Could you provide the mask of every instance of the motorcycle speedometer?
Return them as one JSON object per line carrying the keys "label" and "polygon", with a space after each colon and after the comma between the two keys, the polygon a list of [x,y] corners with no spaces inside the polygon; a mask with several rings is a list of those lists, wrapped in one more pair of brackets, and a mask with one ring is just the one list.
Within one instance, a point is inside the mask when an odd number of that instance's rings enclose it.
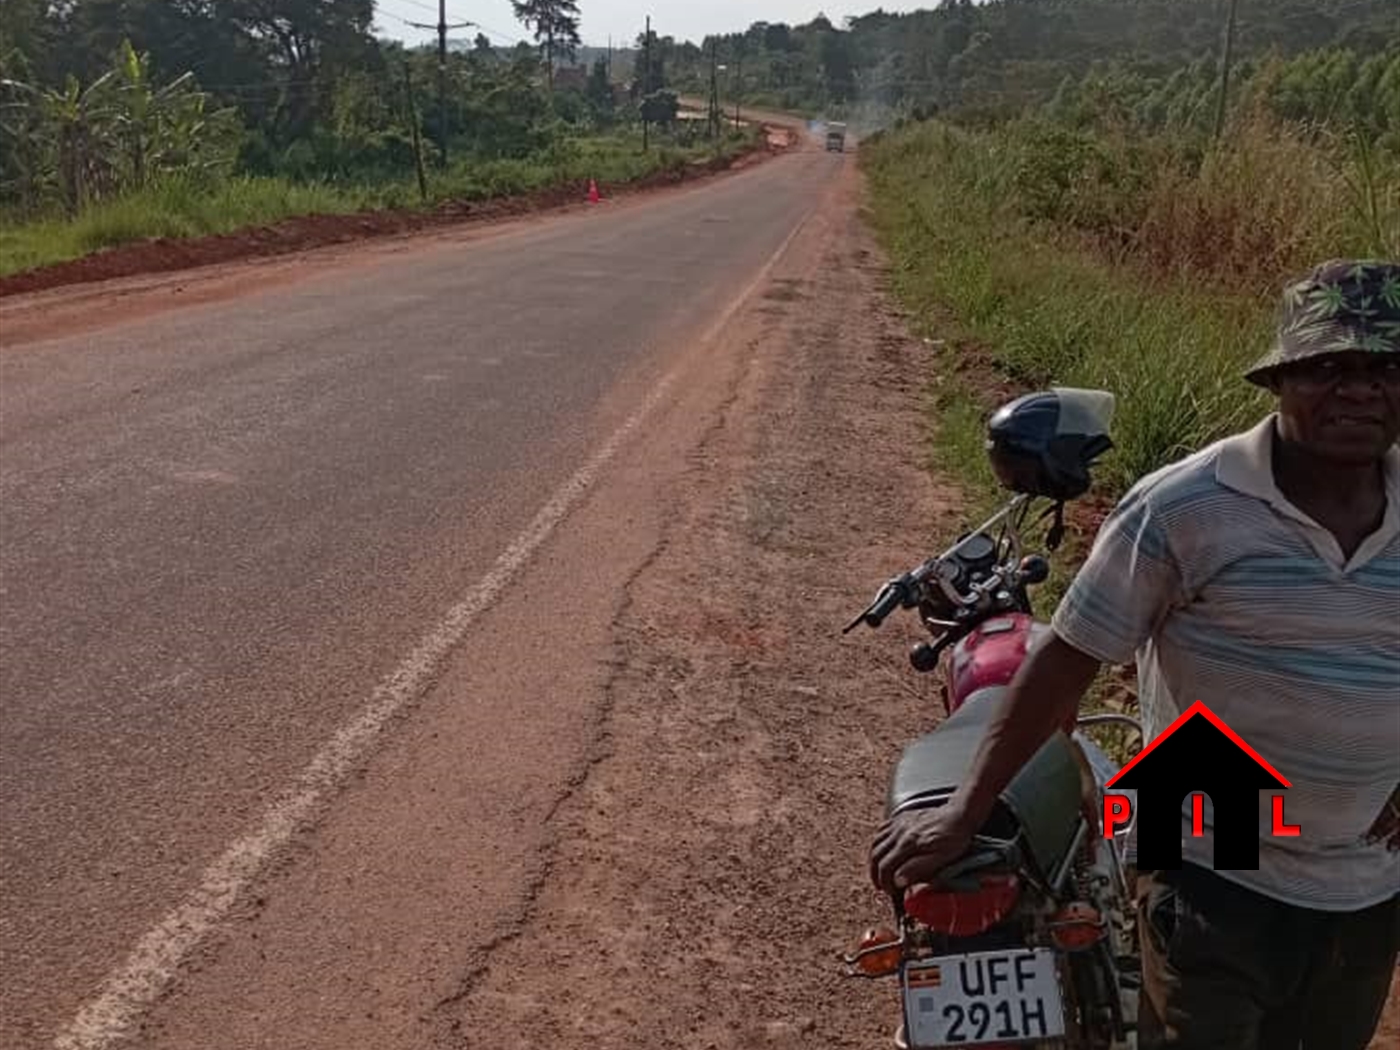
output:
{"label": "motorcycle speedometer", "polygon": [[995,568],[997,555],[997,544],[988,534],[979,532],[965,537],[952,552],[964,576],[978,577],[988,574]]}

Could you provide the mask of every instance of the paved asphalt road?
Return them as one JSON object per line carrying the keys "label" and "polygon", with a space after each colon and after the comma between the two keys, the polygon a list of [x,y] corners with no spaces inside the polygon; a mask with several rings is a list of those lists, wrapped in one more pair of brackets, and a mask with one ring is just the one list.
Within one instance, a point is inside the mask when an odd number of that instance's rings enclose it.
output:
{"label": "paved asphalt road", "polygon": [[[466,237],[440,237],[362,253],[220,301],[124,319],[64,338],[6,346],[0,311],[0,698],[0,1047],[48,1047],[151,929],[196,887],[238,836],[265,825],[267,810],[406,657],[464,595],[482,596],[481,583],[535,517],[642,402],[644,393],[744,290],[804,218],[845,160],[808,149],[707,184]],[[116,996],[117,1022],[94,1021],[75,1045],[104,1046],[136,1021],[185,958],[166,955],[144,966],[146,984]],[[224,913],[212,905],[195,918],[214,927]]]}

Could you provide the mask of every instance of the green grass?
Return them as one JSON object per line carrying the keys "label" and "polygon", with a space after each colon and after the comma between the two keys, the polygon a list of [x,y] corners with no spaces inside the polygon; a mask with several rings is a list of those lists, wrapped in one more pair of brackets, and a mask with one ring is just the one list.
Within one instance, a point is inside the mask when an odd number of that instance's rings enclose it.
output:
{"label": "green grass", "polygon": [[[1146,472],[1256,421],[1269,405],[1265,396],[1238,376],[1267,347],[1273,302],[1256,295],[1218,291],[1189,278],[1147,273],[1112,261],[1068,235],[1016,215],[997,177],[1004,145],[995,138],[926,125],[880,137],[863,152],[873,191],[872,215],[894,263],[896,293],[911,309],[922,333],[948,340],[947,353],[955,356],[974,346],[989,354],[994,369],[1024,391],[1053,384],[1108,389],[1118,397],[1113,432],[1116,446],[1099,471],[1100,489],[1116,495]],[[940,396],[940,463],[958,465],[965,479],[984,492],[993,483],[979,444],[988,405],[965,385],[954,383]]]}
{"label": "green grass", "polygon": [[157,237],[188,237],[229,232],[242,228],[268,224],[293,215],[354,212],[366,205],[366,198],[344,189],[318,185],[300,185],[274,178],[234,178],[206,188],[185,180],[174,180],[122,198],[92,206],[75,219],[47,219],[0,227],[0,276],[79,257],[128,242]]}
{"label": "green grass", "polygon": [[[93,205],[74,219],[50,218],[11,223],[0,216],[0,276],[77,258],[119,245],[156,237],[188,238],[268,225],[289,217],[423,206],[415,179],[411,174],[400,179],[363,184],[299,183],[280,178],[237,177],[211,183],[176,177],[127,196]],[[594,178],[606,187],[634,181],[661,170],[675,170],[716,155],[733,156],[753,141],[750,134],[731,135],[716,148],[707,143],[684,147],[659,142],[644,154],[638,134],[618,133],[563,141],[545,153],[527,159],[456,163],[445,172],[429,168],[429,205],[450,200],[476,201],[523,194]]]}

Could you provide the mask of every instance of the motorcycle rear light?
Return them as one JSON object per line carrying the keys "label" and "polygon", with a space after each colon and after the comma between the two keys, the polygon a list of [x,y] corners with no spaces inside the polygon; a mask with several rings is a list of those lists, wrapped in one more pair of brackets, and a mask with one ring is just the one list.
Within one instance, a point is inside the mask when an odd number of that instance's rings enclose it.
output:
{"label": "motorcycle rear light", "polygon": [[924,885],[915,886],[906,892],[904,903],[905,913],[932,930],[952,937],[965,937],[982,933],[994,926],[1010,913],[1019,898],[1019,881],[1013,873],[980,876],[978,890],[966,892],[956,892]]}
{"label": "motorcycle rear light", "polygon": [[1051,940],[1059,948],[1066,951],[1081,951],[1091,947],[1107,936],[1107,927],[1099,913],[1087,903],[1077,902],[1066,906],[1053,916],[1048,927]]}

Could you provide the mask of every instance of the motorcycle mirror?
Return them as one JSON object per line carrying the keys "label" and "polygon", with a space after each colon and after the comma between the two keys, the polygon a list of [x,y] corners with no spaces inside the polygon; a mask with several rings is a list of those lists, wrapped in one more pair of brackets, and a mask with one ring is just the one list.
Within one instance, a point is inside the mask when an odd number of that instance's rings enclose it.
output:
{"label": "motorcycle mirror", "polygon": [[1046,559],[1038,555],[1029,555],[1022,559],[1018,571],[1025,583],[1035,585],[1042,583],[1049,577],[1050,567]]}
{"label": "motorcycle mirror", "polygon": [[928,673],[937,669],[940,655],[940,650],[930,643],[925,642],[914,645],[910,652],[910,661],[914,670],[921,673]]}

